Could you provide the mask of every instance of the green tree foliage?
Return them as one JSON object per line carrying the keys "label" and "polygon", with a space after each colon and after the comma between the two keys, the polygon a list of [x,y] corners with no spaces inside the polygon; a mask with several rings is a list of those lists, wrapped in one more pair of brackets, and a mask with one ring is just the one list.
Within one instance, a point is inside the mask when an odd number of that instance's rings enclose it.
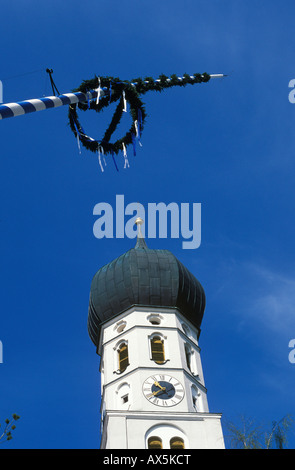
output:
{"label": "green tree foliage", "polygon": [[[5,421],[5,425],[3,430],[1,434],[1,428],[0,429],[0,443],[2,443],[4,442],[12,439],[12,431],[16,428],[15,423],[15,422],[21,417],[16,414],[12,414],[12,419],[6,419]],[[0,426],[1,427],[1,423]]]}
{"label": "green tree foliage", "polygon": [[226,427],[228,431],[228,438],[232,448],[243,449],[283,449],[287,447],[287,439],[288,433],[293,423],[293,419],[291,415],[287,415],[280,420],[272,422],[270,429],[265,429],[263,425],[258,425],[254,420],[243,416],[240,418],[241,422],[238,426],[232,422],[227,422]]}

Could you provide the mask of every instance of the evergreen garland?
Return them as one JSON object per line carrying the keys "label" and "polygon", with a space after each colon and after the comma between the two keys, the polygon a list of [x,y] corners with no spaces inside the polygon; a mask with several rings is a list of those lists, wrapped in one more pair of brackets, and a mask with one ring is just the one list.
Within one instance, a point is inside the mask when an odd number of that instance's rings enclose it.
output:
{"label": "evergreen garland", "polygon": [[[101,151],[104,154],[112,153],[112,157],[122,151],[124,146],[126,147],[131,144],[135,145],[136,137],[140,137],[147,116],[144,105],[140,97],[142,95],[149,91],[156,91],[160,92],[167,88],[175,86],[185,86],[189,84],[193,85],[197,83],[208,82],[210,79],[210,75],[197,73],[192,76],[185,74],[180,78],[173,74],[170,78],[163,74],[156,80],[151,77],[141,78],[137,78],[131,81],[123,81],[118,78],[110,77],[95,77],[90,80],[84,80],[80,86],[72,91],[87,93],[97,89],[100,80],[100,86],[105,93],[100,99],[97,104],[95,99],[87,103],[82,103],[74,104],[69,106],[69,125],[74,134],[81,142],[84,147],[93,152]],[[110,124],[100,141],[89,137],[84,131],[78,119],[77,107],[81,110],[85,111],[89,109],[99,112],[112,103],[119,101]],[[124,104],[123,99],[123,93],[124,92],[126,101],[129,105],[129,110],[132,120],[132,125],[125,135],[120,139],[113,143],[110,142],[111,137],[115,131],[122,117]]]}

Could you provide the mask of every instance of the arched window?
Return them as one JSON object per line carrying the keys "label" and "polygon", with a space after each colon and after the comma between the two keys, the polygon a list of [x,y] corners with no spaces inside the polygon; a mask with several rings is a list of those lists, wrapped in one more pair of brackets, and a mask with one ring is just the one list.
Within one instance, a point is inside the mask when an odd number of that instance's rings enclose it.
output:
{"label": "arched window", "polygon": [[153,336],[151,339],[151,354],[152,360],[153,360],[158,364],[163,364],[165,361],[164,340],[159,337],[161,336]]}
{"label": "arched window", "polygon": [[184,444],[184,440],[182,438],[178,437],[174,437],[170,439],[170,448],[173,449],[183,449],[185,448]]}
{"label": "arched window", "polygon": [[180,428],[171,425],[167,423],[162,423],[157,425],[153,426],[146,431],[145,438],[146,448],[163,449],[189,449],[189,443],[187,438],[184,432]]}
{"label": "arched window", "polygon": [[127,343],[123,342],[125,343],[121,343],[118,349],[118,358],[119,370],[121,373],[124,372],[129,364],[128,352],[128,348]]}
{"label": "arched window", "polygon": [[158,437],[156,436],[150,436],[148,440],[148,449],[161,449],[163,448],[162,444],[162,440]]}

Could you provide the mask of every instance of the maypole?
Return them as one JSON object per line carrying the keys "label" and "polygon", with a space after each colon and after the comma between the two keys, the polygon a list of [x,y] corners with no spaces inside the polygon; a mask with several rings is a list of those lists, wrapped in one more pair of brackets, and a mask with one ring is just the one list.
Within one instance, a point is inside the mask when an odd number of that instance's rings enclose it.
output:
{"label": "maypole", "polygon": [[[136,143],[142,146],[140,138],[142,133],[146,117],[146,111],[140,96],[150,91],[159,91],[176,86],[183,87],[189,84],[205,83],[214,78],[221,78],[227,76],[223,74],[197,74],[192,75],[184,74],[181,78],[174,74],[169,77],[162,74],[157,80],[150,77],[136,79],[129,81],[123,81],[118,78],[110,77],[95,77],[90,80],[84,80],[80,86],[71,93],[60,94],[52,78],[52,70],[46,69],[49,74],[54,95],[41,98],[9,103],[0,105],[0,120],[67,105],[69,106],[68,118],[70,127],[77,140],[80,153],[82,144],[87,150],[97,153],[101,169],[103,172],[102,156],[105,162],[105,154],[111,154],[116,168],[118,170],[114,155],[122,151],[125,163],[124,168],[129,166],[126,147],[132,144],[134,156],[136,153]],[[91,137],[85,132],[78,118],[77,108],[84,111],[91,110],[99,112],[112,103],[117,101],[119,102],[109,125],[101,139]],[[116,129],[124,112],[127,112],[128,106],[132,121],[131,127],[123,137],[114,142],[110,141],[112,135]]]}
{"label": "maypole", "polygon": [[43,98],[26,100],[25,101],[15,102],[0,105],[0,120],[5,118],[14,117],[38,111],[59,107],[65,105],[70,105],[80,103],[85,103],[89,99],[96,99],[97,95],[97,91],[93,91],[86,94],[81,92],[74,93],[70,93],[62,94],[58,96],[48,96]]}

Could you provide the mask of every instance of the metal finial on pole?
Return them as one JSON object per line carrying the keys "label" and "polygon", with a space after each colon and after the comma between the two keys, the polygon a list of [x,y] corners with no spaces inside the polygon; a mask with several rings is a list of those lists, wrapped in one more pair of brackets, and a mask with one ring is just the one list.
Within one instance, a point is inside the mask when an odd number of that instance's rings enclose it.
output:
{"label": "metal finial on pole", "polygon": [[140,238],[144,238],[141,231],[141,225],[145,222],[139,217],[137,217],[136,221],[135,219],[135,224],[137,225],[138,235],[136,235]]}
{"label": "metal finial on pole", "polygon": [[147,246],[143,235],[141,231],[141,225],[145,222],[139,217],[136,218],[135,223],[137,226],[137,242],[135,248],[136,249],[147,249]]}

